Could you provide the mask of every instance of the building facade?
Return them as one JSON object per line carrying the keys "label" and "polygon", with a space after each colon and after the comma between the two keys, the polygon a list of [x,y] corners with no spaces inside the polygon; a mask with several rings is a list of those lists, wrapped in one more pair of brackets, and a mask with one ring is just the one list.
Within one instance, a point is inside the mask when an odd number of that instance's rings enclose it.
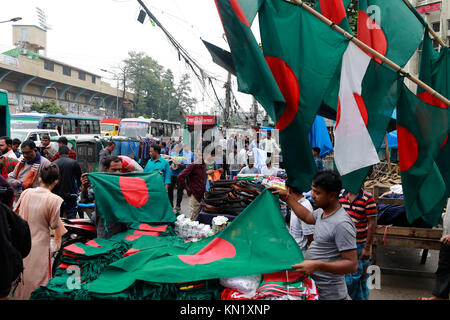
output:
{"label": "building facade", "polygon": [[114,87],[102,80],[101,76],[50,58],[40,54],[39,51],[45,50],[46,44],[46,30],[34,25],[13,25],[13,40],[14,48],[0,55],[0,89],[8,90],[10,113],[29,112],[33,102],[41,103],[53,99],[69,113],[79,115],[114,118],[120,117],[119,112],[127,117],[133,117],[133,94]]}

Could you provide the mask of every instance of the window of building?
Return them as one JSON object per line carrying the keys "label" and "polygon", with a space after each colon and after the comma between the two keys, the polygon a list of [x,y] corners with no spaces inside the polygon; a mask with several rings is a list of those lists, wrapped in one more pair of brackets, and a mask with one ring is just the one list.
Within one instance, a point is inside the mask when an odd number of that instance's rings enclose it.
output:
{"label": "window of building", "polygon": [[440,31],[440,22],[434,22],[436,23],[432,23],[432,27],[433,31],[438,32]]}
{"label": "window of building", "polygon": [[81,80],[85,80],[86,78],[86,73],[85,73],[81,71],[79,71],[78,74],[78,78]]}
{"label": "window of building", "polygon": [[54,63],[50,61],[46,60],[44,60],[44,69],[48,70],[53,72],[54,70]]}
{"label": "window of building", "polygon": [[67,66],[63,66],[63,74],[67,76],[71,76],[71,68]]}
{"label": "window of building", "polygon": [[450,18],[449,20],[448,18],[447,23],[448,30],[450,30]]}
{"label": "window of building", "polygon": [[96,84],[94,83],[96,83],[96,78],[93,74],[92,77],[92,83]]}

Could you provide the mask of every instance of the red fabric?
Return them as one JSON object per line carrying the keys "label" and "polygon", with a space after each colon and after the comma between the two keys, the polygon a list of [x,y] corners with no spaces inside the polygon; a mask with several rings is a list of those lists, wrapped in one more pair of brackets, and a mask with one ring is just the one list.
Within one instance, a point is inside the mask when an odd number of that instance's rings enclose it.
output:
{"label": "red fabric", "polygon": [[[370,18],[366,12],[360,10],[358,11],[357,32],[357,38],[376,51],[385,56],[387,49],[387,41],[384,33],[380,26],[379,26]],[[383,62],[379,59],[374,57],[370,54],[365,52],[370,56],[376,61],[381,64]]]}
{"label": "red fabric", "polygon": [[129,204],[135,207],[142,207],[148,202],[149,196],[148,188],[146,183],[144,179],[137,177],[120,177],[119,182],[120,188],[125,199]]}
{"label": "red fabric", "polygon": [[366,127],[367,127],[368,123],[368,114],[367,109],[365,103],[363,99],[359,94],[355,93],[353,93],[353,95],[357,104],[359,110],[362,118]]}
{"label": "red fabric", "polygon": [[178,255],[179,258],[184,262],[191,265],[202,264],[207,264],[219,260],[226,258],[231,258],[235,257],[236,253],[236,249],[231,243],[226,240],[220,238],[216,238],[213,240],[201,250],[197,254],[189,255]]}
{"label": "red fabric", "polygon": [[418,143],[414,135],[409,131],[405,128],[397,124],[397,134],[398,144],[399,162],[400,170],[405,171],[409,170],[414,164],[417,160],[418,156]]}
{"label": "red fabric", "polygon": [[229,0],[231,6],[236,15],[240,21],[248,27],[250,28],[250,26],[245,15],[244,14],[237,0]]}
{"label": "red fabric", "polygon": [[342,20],[346,17],[346,11],[342,0],[319,0],[320,9],[322,14],[336,24],[340,24]]}

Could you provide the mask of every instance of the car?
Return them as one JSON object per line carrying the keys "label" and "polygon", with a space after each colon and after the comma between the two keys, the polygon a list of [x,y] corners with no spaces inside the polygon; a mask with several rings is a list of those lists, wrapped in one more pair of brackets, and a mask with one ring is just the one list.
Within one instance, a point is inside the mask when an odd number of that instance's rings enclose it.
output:
{"label": "car", "polygon": [[36,146],[40,146],[42,137],[46,135],[50,136],[50,139],[54,137],[58,137],[60,136],[57,130],[49,129],[13,129],[15,130],[11,130],[11,138],[13,139],[17,138],[18,139],[22,142],[26,140],[31,140],[35,142]]}

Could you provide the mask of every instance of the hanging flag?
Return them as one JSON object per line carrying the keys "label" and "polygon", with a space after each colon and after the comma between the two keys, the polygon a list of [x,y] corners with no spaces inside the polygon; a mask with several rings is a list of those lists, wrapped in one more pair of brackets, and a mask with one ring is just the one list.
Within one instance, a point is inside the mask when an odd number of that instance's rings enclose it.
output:
{"label": "hanging flag", "polygon": [[107,223],[112,222],[134,223],[139,222],[147,223],[158,222],[174,222],[176,219],[165,188],[162,176],[158,172],[146,173],[103,173],[95,172],[88,175],[90,181],[94,190],[97,214]]}
{"label": "hanging flag", "polygon": [[[316,169],[308,138],[308,134],[321,103],[322,97],[332,78],[347,44],[345,37],[334,31],[300,7],[283,1],[259,1],[250,8],[249,1],[225,0],[215,0],[231,51],[238,82],[239,91],[252,94],[265,109],[269,115],[275,122],[279,133],[285,169],[294,186],[302,190],[309,190],[311,181]],[[262,50],[256,41],[251,30],[251,21],[258,11]]]}
{"label": "hanging flag", "polygon": [[437,158],[441,149],[447,138],[449,128],[448,109],[425,103],[404,86],[403,86],[397,109],[397,131],[399,160],[405,205],[408,221],[412,223],[419,218],[435,226],[439,223],[447,198],[446,187],[443,177],[436,163]]}
{"label": "hanging flag", "polygon": [[[131,254],[109,265],[96,280],[87,285],[87,289],[91,293],[107,294],[119,292],[127,289],[137,281],[165,283],[172,283],[271,273],[284,270],[291,270],[292,265],[303,261],[303,256],[301,250],[286,228],[285,223],[279,209],[279,201],[267,188],[227,227],[215,235],[197,242],[184,242],[179,239],[160,251],[163,246],[162,241],[170,241],[171,237],[159,238],[147,237],[150,246],[146,247],[142,244],[147,238],[138,239],[141,243],[140,247],[131,246],[130,250]],[[154,241],[159,241],[157,246]]]}
{"label": "hanging flag", "polygon": [[[405,65],[417,49],[421,41],[424,27],[414,14],[402,0],[359,0],[359,5],[357,27],[357,38],[390,60],[402,67]],[[376,58],[374,59],[381,63],[380,59]]]}
{"label": "hanging flag", "polygon": [[351,31],[350,25],[348,20],[346,11],[350,4],[352,0],[317,0],[316,3],[315,9],[327,18],[329,19],[342,28],[347,31]]}
{"label": "hanging flag", "polygon": [[[371,57],[351,42],[343,56],[342,68],[340,82],[338,116],[336,120],[335,131],[335,143],[334,160],[337,168],[340,174],[344,175],[356,170],[379,163],[378,155],[367,129],[368,118],[366,106],[362,94],[362,83],[369,65],[371,61]],[[357,148],[357,154],[355,154],[355,148]]]}
{"label": "hanging flag", "polygon": [[[421,80],[446,98],[450,98],[450,51],[448,47],[441,47],[440,52],[438,52],[434,49],[432,41],[428,34],[428,30],[426,30],[424,36],[421,55],[420,59],[419,78]],[[445,141],[441,147],[436,163],[443,177],[447,187],[447,195],[450,196],[450,145],[447,134]],[[450,112],[445,104],[440,100],[434,97],[429,93],[418,87],[417,92],[417,96],[425,102],[434,106],[443,108],[447,108],[447,117],[450,117]]]}

